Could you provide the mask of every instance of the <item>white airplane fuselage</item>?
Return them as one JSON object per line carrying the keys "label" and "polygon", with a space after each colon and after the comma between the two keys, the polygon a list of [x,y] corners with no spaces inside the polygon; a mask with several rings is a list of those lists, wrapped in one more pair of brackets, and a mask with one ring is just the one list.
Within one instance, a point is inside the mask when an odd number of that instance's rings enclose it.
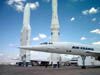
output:
{"label": "white airplane fuselage", "polygon": [[37,51],[48,52],[53,53],[66,54],[82,55],[85,56],[100,56],[100,53],[97,53],[100,52],[99,49],[100,51],[100,48],[96,47],[98,46],[92,45],[78,44],[74,43],[64,42],[58,42],[54,43],[50,43],[46,44],[37,45],[30,47],[20,47],[27,50]]}

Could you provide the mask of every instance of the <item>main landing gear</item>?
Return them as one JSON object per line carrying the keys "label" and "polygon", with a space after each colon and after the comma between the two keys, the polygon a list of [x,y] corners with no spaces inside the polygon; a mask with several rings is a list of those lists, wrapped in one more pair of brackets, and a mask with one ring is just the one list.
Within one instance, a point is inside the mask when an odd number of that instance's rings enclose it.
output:
{"label": "main landing gear", "polygon": [[82,67],[80,68],[85,69],[86,69],[85,62],[86,56],[82,55],[84,56],[81,56],[82,60]]}

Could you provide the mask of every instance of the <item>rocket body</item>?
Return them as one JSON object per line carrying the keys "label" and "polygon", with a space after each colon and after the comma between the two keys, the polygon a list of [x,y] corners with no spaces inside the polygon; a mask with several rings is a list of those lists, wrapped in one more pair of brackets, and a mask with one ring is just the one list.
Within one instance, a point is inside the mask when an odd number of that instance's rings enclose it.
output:
{"label": "rocket body", "polygon": [[57,11],[58,13],[57,9],[58,5],[57,7],[57,0],[52,0],[52,15],[51,28],[51,42],[55,42],[59,41],[59,34],[60,36],[59,30],[60,26],[59,25],[58,15]]}
{"label": "rocket body", "polygon": [[[21,31],[21,38],[20,43],[21,41],[21,46],[29,46],[30,44],[31,28],[30,25],[30,6],[28,2],[25,6],[24,10],[23,23],[23,27]],[[25,62],[29,62],[30,60],[30,51],[25,50],[21,49],[20,51],[20,55],[21,59],[19,59],[23,62],[24,61]]]}
{"label": "rocket body", "polygon": [[[51,42],[58,42],[59,41],[59,37],[60,33],[59,30],[60,26],[59,26],[58,13],[58,9],[57,0],[52,0],[52,14],[51,27]],[[50,58],[50,63],[52,63],[52,65],[55,64],[57,64],[58,61],[59,63],[60,59],[60,55],[55,53],[51,53]]]}

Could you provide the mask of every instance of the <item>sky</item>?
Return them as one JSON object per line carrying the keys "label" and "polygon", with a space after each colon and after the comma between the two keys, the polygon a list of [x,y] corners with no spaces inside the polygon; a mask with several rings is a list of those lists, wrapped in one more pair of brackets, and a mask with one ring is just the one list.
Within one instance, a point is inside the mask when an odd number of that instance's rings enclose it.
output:
{"label": "sky", "polygon": [[[30,23],[32,31],[31,32],[31,45],[35,45],[40,43],[41,42],[49,41],[50,39],[50,35],[51,31],[50,29],[51,23],[52,11],[51,0],[0,0],[0,38],[0,56],[7,55],[13,57],[14,57],[18,56],[19,52],[19,49],[16,48],[16,46],[20,46],[20,37],[21,31],[23,24],[23,10],[25,6],[26,3],[32,3],[30,4],[31,12]],[[65,42],[76,42],[80,43],[91,44],[100,45],[100,0],[58,0],[58,13],[60,28],[60,41]]]}

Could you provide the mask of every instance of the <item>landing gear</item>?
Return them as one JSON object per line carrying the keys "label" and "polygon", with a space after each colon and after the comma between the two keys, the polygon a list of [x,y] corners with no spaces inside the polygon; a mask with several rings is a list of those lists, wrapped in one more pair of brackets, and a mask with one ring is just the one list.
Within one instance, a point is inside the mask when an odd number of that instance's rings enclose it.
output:
{"label": "landing gear", "polygon": [[58,62],[54,64],[52,64],[53,69],[54,68],[60,68],[60,63]]}
{"label": "landing gear", "polygon": [[24,65],[26,67],[30,66],[29,65],[29,62],[25,62]]}
{"label": "landing gear", "polygon": [[27,59],[29,56],[25,54],[22,56],[21,55],[21,60],[20,61],[22,62],[17,62],[16,65],[24,67],[28,67],[28,66],[33,64],[31,62],[28,58],[28,61]]}
{"label": "landing gear", "polygon": [[16,62],[16,65],[19,66],[23,66],[23,63],[21,62]]}
{"label": "landing gear", "polygon": [[17,66],[28,67],[30,64],[30,62],[17,62],[16,64]]}
{"label": "landing gear", "polygon": [[80,68],[85,69],[86,69],[85,62],[86,56],[81,56],[82,60],[82,67]]}

